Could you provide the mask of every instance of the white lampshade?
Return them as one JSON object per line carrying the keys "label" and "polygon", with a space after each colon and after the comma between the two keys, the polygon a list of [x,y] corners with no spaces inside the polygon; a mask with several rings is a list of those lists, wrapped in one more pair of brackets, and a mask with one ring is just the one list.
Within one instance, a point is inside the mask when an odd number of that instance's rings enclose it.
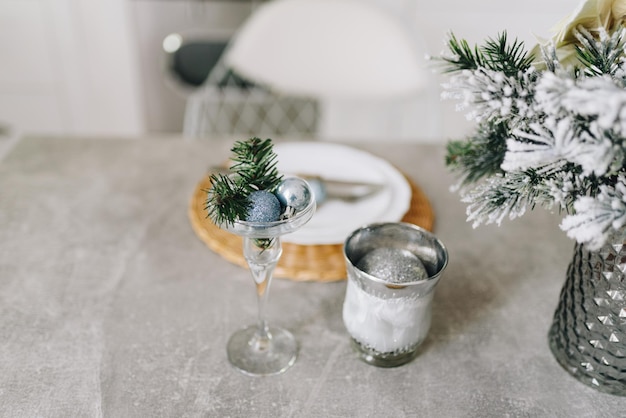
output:
{"label": "white lampshade", "polygon": [[242,76],[282,93],[325,98],[391,97],[411,94],[423,87],[426,81],[423,60],[423,53],[399,22],[374,6],[355,0],[274,0],[260,6],[244,24],[235,36],[225,56],[225,63]]}

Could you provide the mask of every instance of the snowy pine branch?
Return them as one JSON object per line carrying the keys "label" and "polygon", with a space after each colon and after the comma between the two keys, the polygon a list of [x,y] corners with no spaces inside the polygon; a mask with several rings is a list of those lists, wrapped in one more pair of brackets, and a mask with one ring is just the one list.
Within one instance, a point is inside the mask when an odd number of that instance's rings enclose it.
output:
{"label": "snowy pine branch", "polygon": [[459,189],[467,208],[468,221],[474,224],[501,223],[504,218],[515,219],[537,205],[549,208],[557,207],[568,213],[561,225],[568,235],[593,249],[599,248],[613,230],[626,226],[626,71],[624,42],[626,30],[620,26],[611,33],[601,30],[593,33],[583,27],[573,30],[578,66],[572,67],[561,62],[554,43],[541,46],[543,65],[534,65],[533,58],[518,41],[509,42],[505,33],[471,49],[466,41],[451,36],[449,42],[450,55],[443,59],[451,76],[444,86],[443,98],[456,100],[458,110],[463,110],[468,118],[477,122],[477,131],[464,140],[450,142],[446,164],[459,175]]}

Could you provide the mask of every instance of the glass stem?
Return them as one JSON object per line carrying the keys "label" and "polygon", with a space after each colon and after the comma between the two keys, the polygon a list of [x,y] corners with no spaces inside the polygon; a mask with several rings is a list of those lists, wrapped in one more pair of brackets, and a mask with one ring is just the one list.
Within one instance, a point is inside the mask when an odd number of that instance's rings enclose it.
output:
{"label": "glass stem", "polygon": [[271,336],[268,330],[268,326],[265,313],[273,271],[280,257],[282,250],[279,237],[259,239],[244,237],[244,255],[253,277],[256,287],[258,310],[258,328],[255,340],[250,342],[259,350],[265,350],[269,347]]}

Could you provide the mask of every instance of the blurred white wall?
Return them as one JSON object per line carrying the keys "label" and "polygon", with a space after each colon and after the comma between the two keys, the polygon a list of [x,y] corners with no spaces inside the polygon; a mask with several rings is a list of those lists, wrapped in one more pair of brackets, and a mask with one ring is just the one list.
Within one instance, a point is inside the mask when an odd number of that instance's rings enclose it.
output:
{"label": "blurred white wall", "polygon": [[114,135],[134,136],[143,133],[145,129],[140,98],[138,65],[126,0],[0,0],[0,50],[2,58],[0,66],[0,123],[22,132],[39,134]]}
{"label": "blurred white wall", "polygon": [[[0,0],[0,50],[4,56],[0,68],[0,123],[8,123],[27,133],[131,136],[154,132],[180,132],[185,100],[170,89],[162,76],[160,43],[165,33],[192,27],[230,31],[246,18],[250,5],[243,1],[180,0]],[[578,0],[527,0],[523,2],[515,0],[362,0],[394,15],[425,54],[438,55],[443,51],[446,35],[451,31],[472,43],[479,42],[504,30],[532,46],[535,34],[547,37],[551,27],[576,7]],[[428,89],[419,96],[377,103],[331,101],[323,103],[322,136],[332,139],[367,140],[445,141],[465,134],[471,126],[462,115],[454,110],[454,104],[439,100],[441,76],[432,71]],[[202,5],[212,8],[203,15],[197,10]]]}
{"label": "blurred white wall", "polygon": [[[452,0],[364,0],[394,15],[406,28],[416,42],[416,48],[422,48],[425,55],[438,56],[444,51],[448,33],[453,32],[457,37],[467,39],[470,44],[481,43],[488,37],[494,37],[506,29],[509,36],[524,41],[529,49],[537,42],[535,36],[548,37],[553,26],[577,6],[579,0],[527,0],[523,2],[512,0],[476,0],[472,1]],[[473,126],[462,113],[456,111],[454,102],[440,100],[441,85],[446,78],[433,71],[433,63],[424,59],[424,66],[430,69],[429,89],[411,98],[404,98],[384,103],[378,103],[358,101],[325,103],[326,115],[322,129],[326,136],[343,139],[360,139],[383,140],[389,138],[408,141],[443,141],[464,136]]]}

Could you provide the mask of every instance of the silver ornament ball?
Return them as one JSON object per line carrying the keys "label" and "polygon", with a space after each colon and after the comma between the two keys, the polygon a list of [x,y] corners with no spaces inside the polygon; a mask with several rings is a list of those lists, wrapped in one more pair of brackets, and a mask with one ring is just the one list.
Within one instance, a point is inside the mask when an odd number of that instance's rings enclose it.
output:
{"label": "silver ornament ball", "polygon": [[294,177],[290,177],[283,180],[275,191],[276,196],[283,207],[291,207],[297,211],[304,209],[308,205],[312,198],[311,191],[307,182],[300,178]]}
{"label": "silver ornament ball", "polygon": [[421,260],[413,253],[407,250],[403,249],[387,247],[382,247],[373,250],[364,255],[359,261],[356,266],[362,271],[389,283],[403,283],[421,280],[428,278],[428,274]]}

